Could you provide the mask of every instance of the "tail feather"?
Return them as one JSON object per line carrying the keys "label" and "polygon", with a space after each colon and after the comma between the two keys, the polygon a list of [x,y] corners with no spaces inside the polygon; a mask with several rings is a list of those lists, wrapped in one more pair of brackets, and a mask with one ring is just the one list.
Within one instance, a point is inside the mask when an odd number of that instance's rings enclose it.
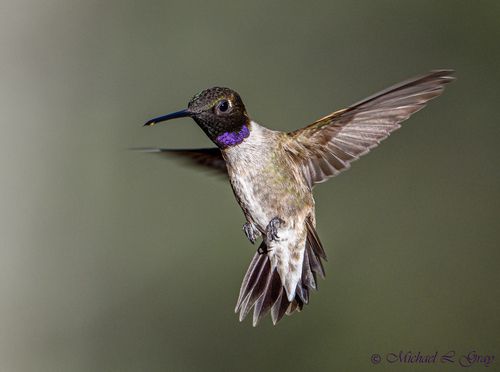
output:
{"label": "tail feather", "polygon": [[274,269],[272,275],[270,275],[266,284],[266,290],[262,296],[257,300],[254,306],[253,325],[256,326],[260,321],[269,311],[276,303],[278,299],[283,293],[283,286],[280,279],[278,271]]}
{"label": "tail feather", "polygon": [[[315,273],[311,270],[311,266],[310,261],[311,263],[310,255],[314,256],[314,252],[311,252],[310,246],[306,246],[306,249],[304,253],[304,261],[303,266],[302,279],[300,283],[301,290],[308,293],[308,288],[316,292],[317,288],[316,283],[316,277]],[[303,301],[307,304],[309,301]]]}
{"label": "tail feather", "polygon": [[299,299],[301,298],[296,297],[294,301],[291,302],[286,312],[287,315],[291,315],[294,311],[296,311],[300,312],[302,310],[304,303]]}
{"label": "tail feather", "polygon": [[239,320],[242,321],[254,305],[257,300],[262,297],[265,292],[267,292],[271,276],[271,267],[268,255],[257,252],[253,259],[249,269],[246,274],[240,291],[240,295],[237,303],[235,311],[240,310]]}
{"label": "tail feather", "polygon": [[[248,294],[255,284],[260,272],[262,269],[265,260],[256,260],[257,254],[252,261],[247,271],[242,284],[241,289],[237,303],[237,309]],[[255,268],[259,265],[258,269]],[[262,248],[262,243],[261,246]]]}
{"label": "tail feather", "polygon": [[[309,292],[306,285],[305,289],[304,287],[304,283],[303,281],[298,283],[296,291],[296,294],[302,301],[304,303],[307,305],[309,302]],[[309,258],[305,257],[304,260],[306,260]],[[303,270],[303,274],[302,274],[304,277],[304,271],[306,270]]]}
{"label": "tail feather", "polygon": [[272,268],[267,252],[267,246],[262,242],[251,263],[244,278],[241,288],[235,311],[240,313],[239,318],[241,322],[254,306],[253,326],[257,325],[264,316],[270,311],[273,324],[277,323],[285,314],[290,315],[296,310],[301,311],[304,305],[309,303],[309,289],[316,291],[317,285],[316,272],[324,279],[325,275],[321,259],[326,260],[326,255],[311,222],[306,219],[307,235],[302,272],[302,277],[297,286],[295,298],[290,302],[287,296],[282,281],[276,268]]}
{"label": "tail feather", "polygon": [[272,308],[271,311],[271,315],[272,321],[274,325],[281,319],[286,312],[289,306],[289,302],[285,291],[283,287],[282,286],[280,293],[280,294],[276,303]]}
{"label": "tail feather", "polygon": [[313,252],[318,256],[322,258],[326,261],[327,261],[327,257],[325,252],[320,241],[316,231],[310,218],[306,218],[306,221],[305,221],[307,229],[308,234],[307,235],[307,239],[309,244],[312,248]]}

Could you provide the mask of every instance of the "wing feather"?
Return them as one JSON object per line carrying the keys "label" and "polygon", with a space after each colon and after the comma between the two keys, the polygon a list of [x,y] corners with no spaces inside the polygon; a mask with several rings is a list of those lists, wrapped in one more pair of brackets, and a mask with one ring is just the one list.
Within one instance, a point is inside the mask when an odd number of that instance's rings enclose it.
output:
{"label": "wing feather", "polygon": [[183,158],[191,162],[192,164],[205,167],[227,176],[227,168],[221,152],[219,148],[182,149],[172,149],[150,148],[137,149],[143,152],[156,153],[167,156],[175,156]]}
{"label": "wing feather", "polygon": [[438,70],[410,79],[371,96],[345,109],[333,113],[313,123],[302,129],[289,133],[291,139],[292,152],[299,155],[304,175],[308,181],[311,188],[317,183],[325,181],[329,178],[349,168],[351,163],[374,148],[392,132],[400,127],[399,123],[405,120],[411,115],[424,107],[429,100],[439,96],[442,92],[446,83],[452,82],[456,78],[448,76],[453,70]]}

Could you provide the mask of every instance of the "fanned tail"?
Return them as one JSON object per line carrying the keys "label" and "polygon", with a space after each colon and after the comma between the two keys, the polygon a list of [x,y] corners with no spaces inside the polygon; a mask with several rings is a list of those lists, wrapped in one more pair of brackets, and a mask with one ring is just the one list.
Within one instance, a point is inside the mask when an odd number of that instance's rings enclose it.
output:
{"label": "fanned tail", "polygon": [[325,275],[321,259],[326,260],[326,255],[321,244],[311,221],[306,219],[307,235],[301,279],[297,285],[295,299],[289,301],[277,270],[271,267],[266,244],[262,242],[251,263],[244,278],[241,288],[235,311],[240,313],[239,318],[241,322],[254,306],[253,326],[257,326],[261,319],[270,311],[273,324],[277,323],[285,314],[290,315],[296,310],[300,312],[304,305],[309,304],[309,290],[316,292],[317,288],[317,273],[324,279]]}

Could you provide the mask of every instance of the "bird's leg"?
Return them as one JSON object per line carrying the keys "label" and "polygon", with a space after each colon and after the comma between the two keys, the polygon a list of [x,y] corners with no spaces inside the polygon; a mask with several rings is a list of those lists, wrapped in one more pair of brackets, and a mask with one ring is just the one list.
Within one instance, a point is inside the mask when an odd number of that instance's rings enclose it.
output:
{"label": "bird's leg", "polygon": [[252,243],[253,244],[255,244],[257,238],[261,235],[260,231],[251,224],[252,223],[247,222],[243,225],[243,229],[247,237]]}
{"label": "bird's leg", "polygon": [[285,222],[285,221],[278,217],[274,217],[269,223],[266,230],[267,232],[267,237],[268,241],[277,240],[279,239],[279,236],[277,235],[279,227]]}

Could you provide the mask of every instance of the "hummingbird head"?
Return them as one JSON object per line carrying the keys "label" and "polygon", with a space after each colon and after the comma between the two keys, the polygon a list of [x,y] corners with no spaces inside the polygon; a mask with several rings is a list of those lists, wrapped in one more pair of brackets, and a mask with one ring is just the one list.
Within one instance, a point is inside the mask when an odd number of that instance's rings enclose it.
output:
{"label": "hummingbird head", "polygon": [[211,140],[220,148],[237,145],[249,136],[249,128],[250,120],[248,116],[244,105],[238,93],[228,88],[219,87],[215,87],[203,91],[195,95],[190,101],[187,109],[154,119],[147,122],[144,126],[150,126],[162,121],[183,117],[189,117],[193,118]]}

